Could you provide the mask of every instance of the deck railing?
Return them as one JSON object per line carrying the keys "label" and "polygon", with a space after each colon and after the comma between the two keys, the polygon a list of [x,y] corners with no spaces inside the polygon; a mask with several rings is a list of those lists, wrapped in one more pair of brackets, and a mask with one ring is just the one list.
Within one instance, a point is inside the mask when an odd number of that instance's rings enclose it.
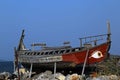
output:
{"label": "deck railing", "polygon": [[86,44],[90,44],[95,46],[96,44],[97,46],[97,43],[101,42],[99,41],[103,42],[104,40],[104,43],[107,39],[108,34],[103,34],[101,35],[91,36],[79,38],[80,42],[80,47],[85,47],[82,45]]}

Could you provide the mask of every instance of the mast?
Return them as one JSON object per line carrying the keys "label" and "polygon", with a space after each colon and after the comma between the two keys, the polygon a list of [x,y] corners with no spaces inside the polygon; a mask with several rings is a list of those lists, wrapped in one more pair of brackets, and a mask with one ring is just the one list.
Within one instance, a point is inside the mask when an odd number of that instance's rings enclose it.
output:
{"label": "mast", "polygon": [[18,56],[19,58],[18,51],[23,50],[25,50],[26,49],[24,43],[23,44],[24,34],[24,30],[22,30],[22,34],[20,38],[19,44],[16,50],[16,46],[14,49],[15,58],[14,59],[14,71],[17,71],[18,75],[18,80],[20,80],[19,65],[19,63]]}
{"label": "mast", "polygon": [[17,51],[22,50],[26,50],[26,48],[23,42],[24,37],[25,35],[24,34],[24,30],[22,30],[22,34],[20,38],[19,44],[17,50]]}
{"label": "mast", "polygon": [[110,38],[111,34],[110,25],[110,21],[107,21],[107,25],[108,31],[107,35],[108,35],[107,41],[110,42],[111,42],[111,36]]}

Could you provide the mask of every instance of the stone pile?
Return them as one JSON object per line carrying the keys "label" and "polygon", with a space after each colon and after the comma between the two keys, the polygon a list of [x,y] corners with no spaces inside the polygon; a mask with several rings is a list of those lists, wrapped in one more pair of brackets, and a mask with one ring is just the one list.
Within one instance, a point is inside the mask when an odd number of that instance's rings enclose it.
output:
{"label": "stone pile", "polygon": [[0,73],[0,80],[7,80],[9,76],[10,76],[12,75],[8,72],[4,72]]}
{"label": "stone pile", "polygon": [[41,73],[39,74],[34,76],[32,79],[33,80],[84,80],[81,78],[83,77],[77,74],[70,74],[72,75],[68,74],[69,75],[65,76],[61,73],[52,74],[52,72],[51,71],[47,71],[43,73]]}
{"label": "stone pile", "polygon": [[[22,75],[20,79],[23,80],[120,80],[120,76],[119,78],[117,75],[100,75],[100,76],[95,73],[94,72],[91,76],[90,74],[89,77],[82,76],[77,74],[78,73],[70,74],[66,75],[66,76],[61,73],[56,73],[54,74],[50,71],[47,71],[43,72],[39,74],[32,75],[32,78],[28,78],[28,75],[27,77],[23,76]],[[10,72],[2,72],[4,73],[0,73],[0,80],[18,80],[17,76],[9,73]]]}
{"label": "stone pile", "polygon": [[43,73],[41,73],[39,74],[34,76],[31,80],[120,80],[120,77],[119,77],[115,75],[108,75],[110,76],[104,75],[99,76],[95,74],[94,73],[94,77],[93,74],[91,77],[91,75],[88,77],[87,78],[84,76],[79,75],[75,73],[73,74],[69,74],[65,76],[64,75],[60,73],[52,74],[52,72],[51,71],[47,71]]}

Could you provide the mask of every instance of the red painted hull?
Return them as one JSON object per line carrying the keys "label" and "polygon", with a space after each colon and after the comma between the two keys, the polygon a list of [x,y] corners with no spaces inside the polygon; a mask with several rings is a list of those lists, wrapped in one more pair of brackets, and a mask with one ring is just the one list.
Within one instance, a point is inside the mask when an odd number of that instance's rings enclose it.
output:
{"label": "red painted hull", "polygon": [[[32,56],[29,58],[28,56],[28,59],[25,55],[24,58],[20,59],[20,61],[24,66],[29,68],[32,62],[35,68],[36,67],[44,67],[49,68],[47,67],[51,68],[50,67],[52,68],[54,64],[54,62],[57,62],[57,68],[74,67],[78,65],[80,65],[84,64],[86,58],[86,60],[86,64],[94,64],[100,62],[101,62],[106,58],[108,54],[107,54],[109,50],[110,44],[111,43],[106,42],[108,43],[106,43],[99,45],[98,45],[94,47],[89,48],[89,52],[88,49],[85,48],[82,50],[77,51],[73,52],[66,54],[68,53],[61,54],[63,55],[58,55],[57,57],[53,56],[44,57],[43,57],[45,61],[42,62],[42,59],[38,57]],[[55,59],[57,59],[60,61],[52,61],[54,60],[50,61],[50,59],[52,57]],[[87,60],[86,57],[87,53],[88,52]],[[101,55],[97,55],[98,53],[96,52],[100,52],[99,54]],[[21,58],[20,56],[19,58]]]}
{"label": "red painted hull", "polygon": [[[33,63],[33,69],[45,68],[45,69],[49,68],[53,69],[55,61],[57,64],[57,68],[72,68],[81,65],[81,67],[84,63],[86,59],[86,65],[87,64],[94,64],[100,62],[101,62],[107,57],[110,45],[110,42],[106,42],[106,43],[99,45],[98,45],[94,47],[89,48],[89,52],[88,49],[84,48],[82,50],[76,51],[70,53],[66,53],[59,55],[55,56],[57,55],[52,55],[47,57],[46,55],[46,57],[42,57],[42,60],[41,58],[37,56],[37,57],[33,55],[31,57],[27,57],[27,55],[23,56],[25,57],[20,57],[20,54],[19,57],[20,61],[23,66],[27,68],[30,68],[31,63]],[[86,58],[87,52],[88,54],[87,58]],[[53,60],[54,59],[56,60]]]}
{"label": "red painted hull", "polygon": [[[102,44],[98,46],[90,48],[88,54],[87,60],[87,64],[92,64],[103,61],[106,57],[108,51],[109,45],[109,43],[105,43],[103,44]],[[87,53],[87,49],[85,50],[83,50],[81,51],[68,54],[66,54],[62,55],[63,61],[64,62],[71,62],[77,64],[83,64],[85,62],[85,58]],[[102,57],[98,58],[91,57],[95,51],[100,51],[102,53]]]}

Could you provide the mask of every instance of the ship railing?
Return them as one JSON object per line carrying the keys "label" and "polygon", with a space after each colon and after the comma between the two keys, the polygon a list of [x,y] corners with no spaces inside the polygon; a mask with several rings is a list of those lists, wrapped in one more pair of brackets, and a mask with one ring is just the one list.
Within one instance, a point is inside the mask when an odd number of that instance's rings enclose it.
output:
{"label": "ship railing", "polygon": [[80,42],[80,47],[84,47],[89,46],[90,47],[95,46],[103,42],[107,42],[108,38],[108,36],[107,38],[108,34],[103,34],[101,35],[91,36],[79,38]]}

